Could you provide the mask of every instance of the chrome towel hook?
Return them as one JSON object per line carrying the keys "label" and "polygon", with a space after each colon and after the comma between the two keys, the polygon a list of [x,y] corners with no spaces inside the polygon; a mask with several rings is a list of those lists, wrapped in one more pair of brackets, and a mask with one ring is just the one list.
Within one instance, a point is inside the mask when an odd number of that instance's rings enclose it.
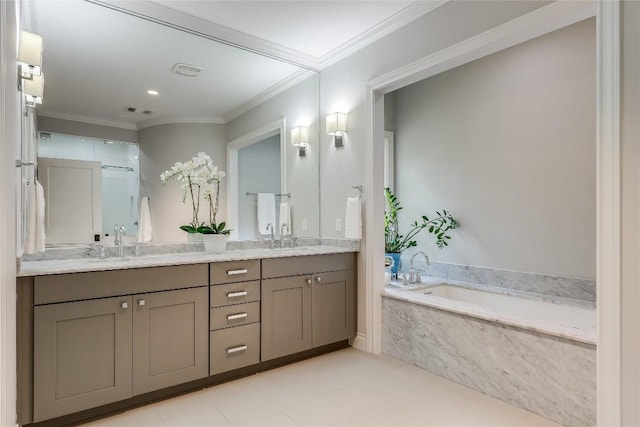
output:
{"label": "chrome towel hook", "polygon": [[354,189],[357,189],[359,192],[360,193],[358,197],[360,199],[362,199],[363,193],[363,186],[361,185],[356,185],[351,187]]}

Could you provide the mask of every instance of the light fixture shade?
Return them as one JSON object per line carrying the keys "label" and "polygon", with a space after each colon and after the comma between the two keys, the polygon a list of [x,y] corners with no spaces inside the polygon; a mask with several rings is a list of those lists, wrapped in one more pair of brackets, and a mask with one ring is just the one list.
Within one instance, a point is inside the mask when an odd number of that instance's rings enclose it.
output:
{"label": "light fixture shade", "polygon": [[43,48],[43,40],[41,36],[36,34],[25,31],[21,31],[19,40],[18,61],[29,65],[29,69],[32,74],[39,74],[42,66]]}
{"label": "light fixture shade", "polygon": [[326,116],[326,130],[327,134],[332,135],[341,135],[342,133],[346,133],[347,127],[347,114],[345,113],[336,112]]}
{"label": "light fixture shade", "polygon": [[299,126],[291,129],[291,144],[294,146],[299,146],[308,144],[309,138],[309,128],[305,126]]}
{"label": "light fixture shade", "polygon": [[42,73],[39,75],[34,75],[32,79],[25,79],[23,82],[23,91],[28,103],[35,104],[41,104],[43,96],[44,88],[44,74]]}

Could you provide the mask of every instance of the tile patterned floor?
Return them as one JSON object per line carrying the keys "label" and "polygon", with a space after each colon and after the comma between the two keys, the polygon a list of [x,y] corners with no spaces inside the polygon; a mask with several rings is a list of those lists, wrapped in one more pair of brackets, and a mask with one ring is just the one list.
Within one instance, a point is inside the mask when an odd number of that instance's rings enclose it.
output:
{"label": "tile patterned floor", "polygon": [[499,427],[562,427],[556,423],[437,376],[386,355],[374,356],[350,348],[189,394],[136,409],[85,425],[90,427],[167,426],[179,427],[214,426],[391,426],[465,427],[476,426]]}

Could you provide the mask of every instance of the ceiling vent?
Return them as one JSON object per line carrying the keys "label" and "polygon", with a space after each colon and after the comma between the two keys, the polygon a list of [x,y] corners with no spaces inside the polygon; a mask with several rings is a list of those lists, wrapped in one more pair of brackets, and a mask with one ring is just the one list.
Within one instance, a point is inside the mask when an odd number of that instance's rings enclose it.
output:
{"label": "ceiling vent", "polygon": [[198,66],[181,63],[177,63],[172,67],[172,72],[181,75],[191,77],[196,77],[204,69]]}
{"label": "ceiling vent", "polygon": [[134,107],[128,106],[127,108],[126,106],[126,111],[129,112],[136,112],[136,107]]}

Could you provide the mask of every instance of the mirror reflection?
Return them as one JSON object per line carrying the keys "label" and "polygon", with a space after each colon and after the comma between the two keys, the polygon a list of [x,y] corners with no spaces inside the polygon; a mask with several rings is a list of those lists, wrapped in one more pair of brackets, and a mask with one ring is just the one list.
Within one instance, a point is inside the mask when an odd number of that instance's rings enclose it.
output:
{"label": "mirror reflection", "polygon": [[[48,158],[100,163],[101,197],[95,197],[88,188],[79,193],[100,201],[99,214],[91,214],[60,196],[66,191],[44,189],[48,207],[69,204],[84,221],[61,221],[68,216],[47,208],[47,243],[88,243],[110,234],[115,224],[125,224],[128,236],[136,236],[140,198],[149,196],[154,243],[188,240],[178,227],[190,219],[190,207],[183,204],[178,185],[162,185],[159,174],[179,161],[186,161],[201,151],[207,153],[221,170],[227,170],[227,143],[239,139],[276,120],[286,121],[278,146],[277,162],[240,149],[239,173],[227,177],[222,189],[220,215],[226,219],[229,206],[226,187],[238,192],[235,209],[235,238],[248,239],[264,237],[257,228],[258,215],[255,197],[242,196],[248,192],[291,193],[291,234],[298,236],[319,236],[318,157],[317,136],[319,81],[317,74],[293,65],[89,2],[88,1],[33,1],[38,24],[31,29],[44,37],[45,96],[37,111],[39,178],[42,182]],[[311,130],[307,157],[299,158],[297,148],[288,143],[290,127],[309,126]],[[73,223],[94,223],[92,232],[73,230]],[[106,152],[108,144],[122,150],[119,155]],[[277,197],[276,209],[279,216],[281,198]],[[133,169],[113,169],[109,165]]]}

